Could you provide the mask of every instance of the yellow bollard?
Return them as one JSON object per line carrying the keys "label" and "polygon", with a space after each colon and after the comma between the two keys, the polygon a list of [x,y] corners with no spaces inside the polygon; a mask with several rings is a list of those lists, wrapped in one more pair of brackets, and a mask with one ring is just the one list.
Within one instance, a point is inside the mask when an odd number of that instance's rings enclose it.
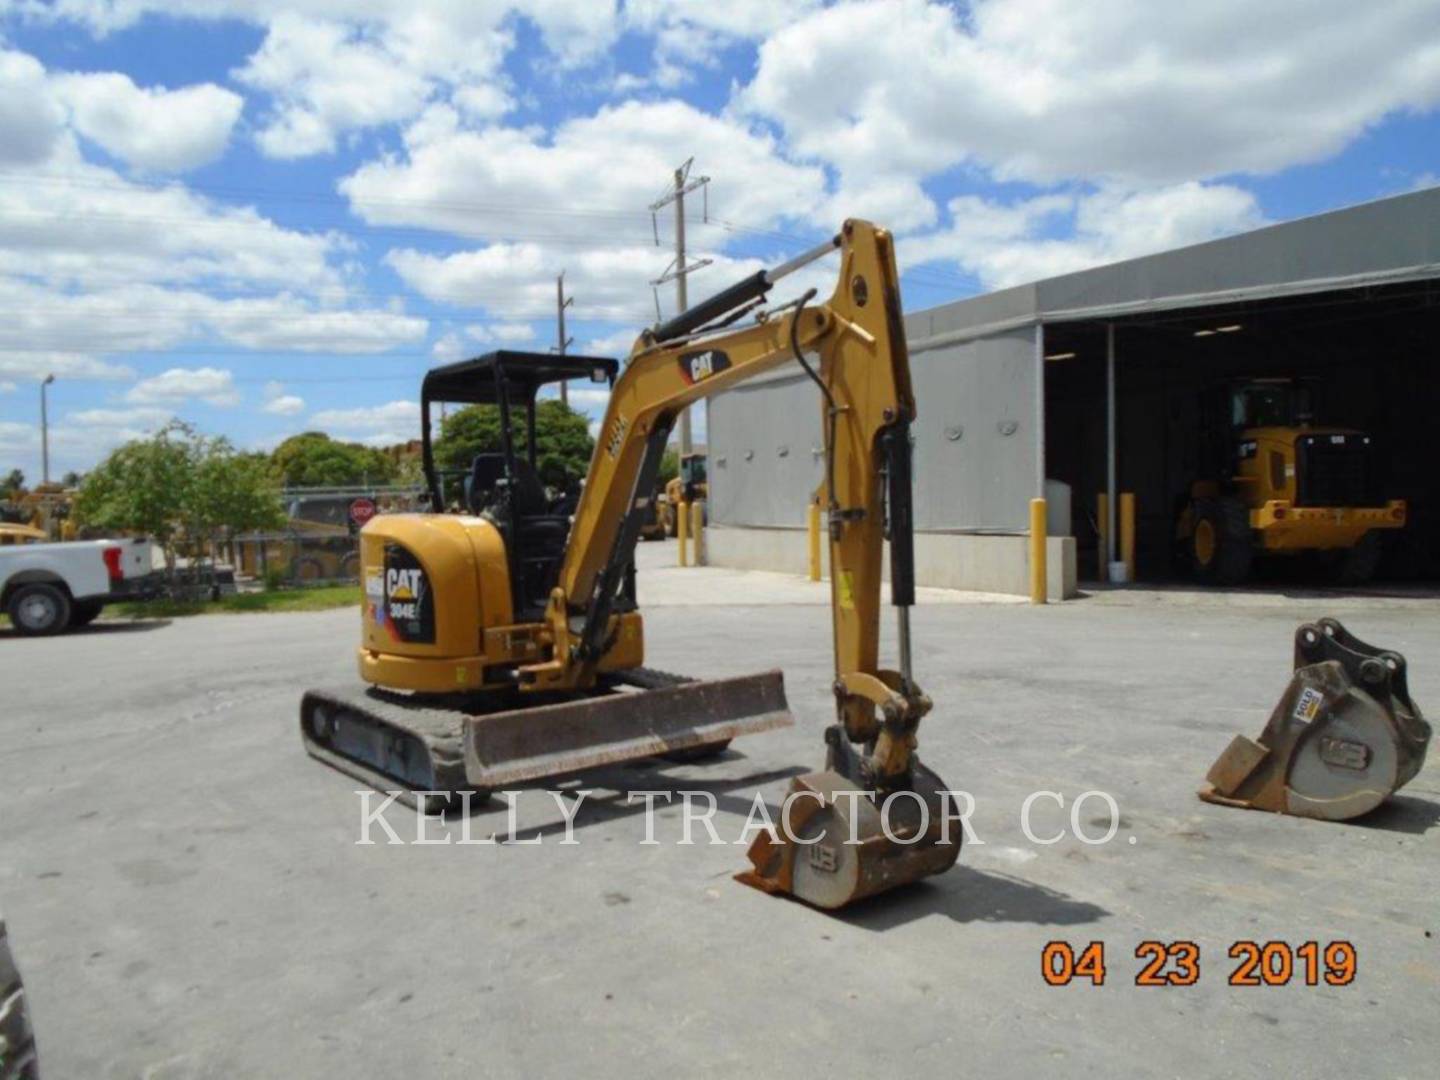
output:
{"label": "yellow bollard", "polygon": [[1134,493],[1126,492],[1119,495],[1119,520],[1118,524],[1120,556],[1126,567],[1126,581],[1134,583],[1135,579],[1135,549],[1136,505]]}
{"label": "yellow bollard", "polygon": [[1097,561],[1097,580],[1102,583],[1107,583],[1109,579],[1108,565],[1109,557],[1108,526],[1109,517],[1108,512],[1108,495],[1102,491],[1097,498],[1097,538],[1098,542]]}
{"label": "yellow bollard", "polygon": [[704,522],[705,505],[703,500],[697,500],[691,504],[691,534],[693,553],[693,564],[697,567],[704,566],[706,562]]}
{"label": "yellow bollard", "polygon": [[1047,539],[1046,500],[1042,498],[1035,498],[1030,501],[1030,600],[1032,604],[1045,604],[1047,600]]}
{"label": "yellow bollard", "polygon": [[820,525],[821,519],[820,508],[818,500],[812,500],[808,507],[807,519],[808,529],[808,557],[809,581],[816,582],[821,581],[821,540]]}
{"label": "yellow bollard", "polygon": [[676,507],[677,517],[678,565],[685,568],[688,564],[687,555],[688,527],[689,523],[689,503],[682,499]]}

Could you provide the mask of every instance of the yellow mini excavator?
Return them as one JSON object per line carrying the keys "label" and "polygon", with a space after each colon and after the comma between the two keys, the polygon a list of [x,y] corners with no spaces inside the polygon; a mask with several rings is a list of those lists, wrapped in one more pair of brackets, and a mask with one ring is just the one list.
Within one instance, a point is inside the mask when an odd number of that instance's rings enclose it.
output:
{"label": "yellow mini excavator", "polygon": [[[614,360],[504,352],[430,371],[421,398],[423,462],[435,509],[461,505],[461,511],[376,516],[362,529],[363,635],[357,658],[367,690],[309,690],[301,702],[301,735],[310,754],[381,789],[402,789],[409,800],[440,808],[464,796],[654,754],[698,756],[724,748],[733,737],[792,724],[780,672],[700,682],[645,669],[643,622],[636,603],[633,553],[672,425],[684,406],[785,364],[798,363],[818,388],[826,449],[824,500],[828,510],[837,722],[826,731],[826,769],[793,780],[790,831],[755,841],[745,882],[829,909],[951,867],[961,844],[944,829],[949,793],[916,756],[916,728],[932,704],[911,676],[909,614],[914,596],[910,426],[915,413],[892,242],[888,232],[854,219],[832,240],[776,269],[757,273],[640,336],[622,373]],[[613,387],[574,519],[548,497],[535,475],[535,399],[542,385],[586,376]],[[429,436],[431,405],[440,400],[493,403],[500,411],[503,452],[478,455],[460,478],[437,468]],[[768,292],[780,278],[839,249],[839,284],[828,303],[813,304],[814,289],[793,303],[764,309]],[[881,560],[890,540],[892,596],[899,618],[899,670],[880,668]]]}

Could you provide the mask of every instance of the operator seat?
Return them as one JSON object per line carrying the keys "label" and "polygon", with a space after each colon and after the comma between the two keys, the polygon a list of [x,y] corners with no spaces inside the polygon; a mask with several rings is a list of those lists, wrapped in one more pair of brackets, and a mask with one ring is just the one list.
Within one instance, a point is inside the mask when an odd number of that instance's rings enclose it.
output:
{"label": "operator seat", "polygon": [[499,482],[506,474],[504,454],[499,453],[480,453],[472,461],[471,470],[464,483],[466,503],[470,513],[477,516],[493,502],[496,488]]}

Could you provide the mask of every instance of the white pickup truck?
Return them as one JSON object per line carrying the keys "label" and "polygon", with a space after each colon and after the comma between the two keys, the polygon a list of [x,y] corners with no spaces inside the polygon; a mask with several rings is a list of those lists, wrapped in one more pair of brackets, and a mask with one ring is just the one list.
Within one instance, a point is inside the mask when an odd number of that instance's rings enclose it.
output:
{"label": "white pickup truck", "polygon": [[160,578],[153,569],[154,544],[144,538],[53,543],[35,543],[0,546],[0,611],[7,613],[16,632],[28,636],[47,635],[86,625],[96,617],[106,603],[143,598],[153,594]]}

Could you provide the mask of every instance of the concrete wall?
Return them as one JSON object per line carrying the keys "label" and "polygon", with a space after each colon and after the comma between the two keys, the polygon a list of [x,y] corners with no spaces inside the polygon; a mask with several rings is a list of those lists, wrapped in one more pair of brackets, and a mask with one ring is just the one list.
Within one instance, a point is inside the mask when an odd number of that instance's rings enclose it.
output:
{"label": "concrete wall", "polygon": [[[1029,596],[1029,542],[1027,536],[930,533],[915,534],[917,585]],[[808,570],[808,535],[803,528],[749,528],[717,525],[706,528],[707,560],[711,565],[806,574]],[[1047,543],[1048,597],[1055,601],[1077,596],[1076,544],[1072,537],[1050,537]]]}
{"label": "concrete wall", "polygon": [[[916,526],[921,530],[1014,533],[1028,529],[1028,500],[1039,493],[1040,415],[1034,328],[1026,328],[914,353],[911,364],[918,416],[913,428]],[[711,399],[708,407],[709,520],[716,525],[762,527],[803,527],[810,495],[824,479],[820,394],[799,369],[752,381]]]}

